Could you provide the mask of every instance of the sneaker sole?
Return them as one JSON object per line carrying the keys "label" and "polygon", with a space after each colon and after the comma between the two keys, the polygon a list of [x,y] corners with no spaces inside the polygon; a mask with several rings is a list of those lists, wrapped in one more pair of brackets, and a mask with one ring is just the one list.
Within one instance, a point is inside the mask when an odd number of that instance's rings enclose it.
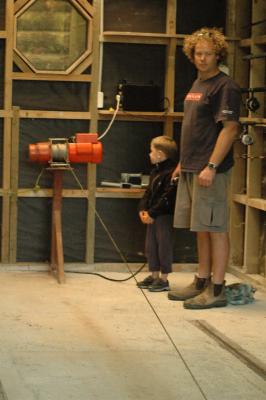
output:
{"label": "sneaker sole", "polygon": [[214,308],[223,307],[227,306],[228,303],[224,301],[222,301],[215,303],[206,305],[192,304],[187,304],[185,303],[183,304],[184,308],[189,309],[198,310],[203,309],[207,309]]}
{"label": "sneaker sole", "polygon": [[138,286],[137,284],[137,288],[142,289],[147,289],[151,286]]}
{"label": "sneaker sole", "polygon": [[151,292],[157,292],[168,291],[171,289],[169,288],[161,288],[155,289],[149,288],[148,290]]}

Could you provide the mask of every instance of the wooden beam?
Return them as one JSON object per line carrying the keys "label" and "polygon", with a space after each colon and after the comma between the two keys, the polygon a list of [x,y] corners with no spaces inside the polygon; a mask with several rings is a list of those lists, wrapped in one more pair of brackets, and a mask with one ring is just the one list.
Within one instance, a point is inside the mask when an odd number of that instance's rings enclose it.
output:
{"label": "wooden beam", "polygon": [[25,73],[32,73],[32,71],[30,67],[28,65],[17,53],[18,52],[13,51],[13,60],[15,64],[19,67],[19,69]]}
{"label": "wooden beam", "polygon": [[109,32],[105,31],[101,37],[101,41],[105,43],[123,43],[138,44],[161,45],[167,45],[168,41],[171,36],[171,35],[156,34],[156,33],[152,34],[135,32],[134,33],[130,32]]}
{"label": "wooden beam", "polygon": [[19,129],[20,125],[19,112],[19,108],[14,106],[13,111],[12,127],[11,136],[11,159],[12,171],[10,185],[11,192],[10,205],[10,238],[9,259],[11,263],[16,263],[17,247],[17,192],[18,186],[19,164]]}
{"label": "wooden beam", "polygon": [[89,0],[74,0],[82,7],[83,7],[86,12],[92,16],[93,16],[94,12],[94,7],[87,1]]}
{"label": "wooden beam", "polygon": [[16,0],[14,6],[14,14],[15,14],[30,1],[28,0]]}
{"label": "wooden beam", "polygon": [[[39,198],[48,197],[52,197],[53,194],[52,189],[43,189],[41,188],[37,190],[33,188],[20,188],[17,193],[18,197],[34,197]],[[88,194],[88,191],[86,190],[66,189],[63,189],[62,194],[63,197],[70,198],[87,198]]]}
{"label": "wooden beam", "polygon": [[[183,112],[142,112],[128,111],[130,112],[124,111],[119,111],[117,114],[116,119],[118,120],[137,121],[143,121],[147,120],[152,121],[159,121],[164,120],[169,117],[173,119],[174,122],[178,121],[182,121],[183,117]],[[114,111],[103,110],[99,110],[98,113],[101,120],[106,120],[112,118]]]}
{"label": "wooden beam", "polygon": [[266,199],[260,198],[249,198],[248,201],[248,205],[259,210],[266,211]]}
{"label": "wooden beam", "polygon": [[266,44],[266,35],[259,35],[261,36],[257,36],[253,39],[253,43],[255,44],[264,45]]}
{"label": "wooden beam", "polygon": [[[90,123],[90,132],[97,132],[98,128],[98,116],[97,103],[99,86],[100,56],[100,42],[99,40],[101,28],[102,8],[102,0],[94,0],[94,7],[93,30],[93,52],[92,75],[92,83],[90,87],[89,108],[91,116]],[[86,253],[85,257],[87,263],[94,263],[95,239],[95,220],[96,200],[95,196],[96,186],[96,164],[89,164],[87,171],[88,203],[88,208],[86,222]]]}
{"label": "wooden beam", "polygon": [[[6,263],[9,262],[9,245],[10,223],[9,219],[10,213],[10,198],[8,193],[10,189],[11,158],[11,119],[7,117],[4,120],[3,145],[3,189],[4,193],[2,201],[2,240],[1,244],[2,256],[2,262]],[[12,72],[13,62],[12,58],[13,50],[13,26],[14,4],[12,0],[6,8],[5,18],[6,24],[6,34],[7,34],[5,46],[4,84],[4,111],[11,111],[12,105]]]}
{"label": "wooden beam", "polygon": [[75,74],[67,75],[58,75],[42,74],[38,74],[31,72],[26,73],[22,72],[23,73],[17,72],[13,72],[12,76],[13,80],[38,81],[57,81],[78,82],[91,82],[91,75],[89,74],[79,75]]}
{"label": "wooden beam", "polygon": [[165,90],[164,95],[166,99],[168,99],[169,103],[169,107],[167,111],[173,113],[174,111],[175,86],[175,74],[176,52],[176,44],[175,40],[171,39],[168,46],[167,47],[166,62],[165,83]]}
{"label": "wooden beam", "polygon": [[73,69],[73,73],[76,75],[81,74],[89,67],[92,65],[93,59],[93,54],[89,54],[86,58]]}
{"label": "wooden beam", "polygon": [[167,0],[167,3],[166,8],[167,6],[166,15],[166,33],[172,35],[176,35],[176,18],[177,4],[176,0]]}
{"label": "wooden beam", "polygon": [[245,227],[245,232],[244,255],[244,267],[246,273],[254,274],[258,274],[259,270],[258,271],[259,265],[259,254],[260,232],[259,228],[260,226],[260,211],[250,206],[246,206]]}
{"label": "wooden beam", "polygon": [[82,112],[76,111],[78,112],[70,111],[54,111],[32,110],[22,110],[24,109],[20,110],[20,117],[23,118],[32,118],[39,119],[37,118],[52,119],[73,119],[88,120],[92,117],[91,116],[90,112]]}
{"label": "wooden beam", "polygon": [[116,188],[99,188],[99,186],[96,190],[96,197],[99,198],[139,198],[143,197],[144,189],[140,189],[132,188],[128,189]]}
{"label": "wooden beam", "polygon": [[245,205],[246,205],[248,200],[247,199],[247,195],[243,194],[233,194],[232,197],[233,201],[234,201],[240,204]]}

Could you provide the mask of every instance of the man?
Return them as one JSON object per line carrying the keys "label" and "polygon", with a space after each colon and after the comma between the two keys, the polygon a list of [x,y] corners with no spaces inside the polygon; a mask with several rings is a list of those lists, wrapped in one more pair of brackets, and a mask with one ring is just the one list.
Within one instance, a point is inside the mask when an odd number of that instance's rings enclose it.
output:
{"label": "man", "polygon": [[197,233],[197,241],[199,265],[198,272],[192,284],[182,290],[169,292],[167,297],[171,300],[184,300],[184,307],[191,309],[201,309],[226,306],[225,287],[225,274],[229,256],[229,238],[227,230],[228,212],[228,191],[230,170],[233,165],[232,145],[239,132],[240,89],[234,81],[219,69],[219,63],[223,61],[227,54],[227,44],[223,34],[217,29],[202,28],[186,38],[184,42],[184,52],[198,70],[198,76],[185,99],[184,112],[184,117],[182,125],[180,162],[177,167],[173,176],[180,175],[175,211],[174,226],[180,228],[189,228]]}

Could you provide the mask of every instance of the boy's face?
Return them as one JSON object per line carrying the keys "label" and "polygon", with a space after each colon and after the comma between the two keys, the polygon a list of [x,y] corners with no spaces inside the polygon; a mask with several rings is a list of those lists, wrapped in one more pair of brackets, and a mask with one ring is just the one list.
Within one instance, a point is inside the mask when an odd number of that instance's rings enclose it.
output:
{"label": "boy's face", "polygon": [[150,150],[149,157],[150,155],[150,160],[152,164],[156,164],[162,161],[166,158],[164,154],[161,150],[156,149],[153,145],[151,145]]}

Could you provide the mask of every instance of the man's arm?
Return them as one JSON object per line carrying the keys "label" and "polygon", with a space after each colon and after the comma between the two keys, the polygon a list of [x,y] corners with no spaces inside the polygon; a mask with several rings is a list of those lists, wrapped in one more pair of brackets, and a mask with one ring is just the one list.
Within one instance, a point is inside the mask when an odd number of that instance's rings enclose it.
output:
{"label": "man's arm", "polygon": [[[229,151],[238,134],[240,130],[240,124],[236,121],[223,121],[223,128],[220,133],[218,138],[214,149],[209,160],[209,163],[212,163],[218,166],[223,160]],[[199,184],[207,187],[211,185],[216,173],[216,169],[210,169],[207,165],[200,173],[198,176]]]}

